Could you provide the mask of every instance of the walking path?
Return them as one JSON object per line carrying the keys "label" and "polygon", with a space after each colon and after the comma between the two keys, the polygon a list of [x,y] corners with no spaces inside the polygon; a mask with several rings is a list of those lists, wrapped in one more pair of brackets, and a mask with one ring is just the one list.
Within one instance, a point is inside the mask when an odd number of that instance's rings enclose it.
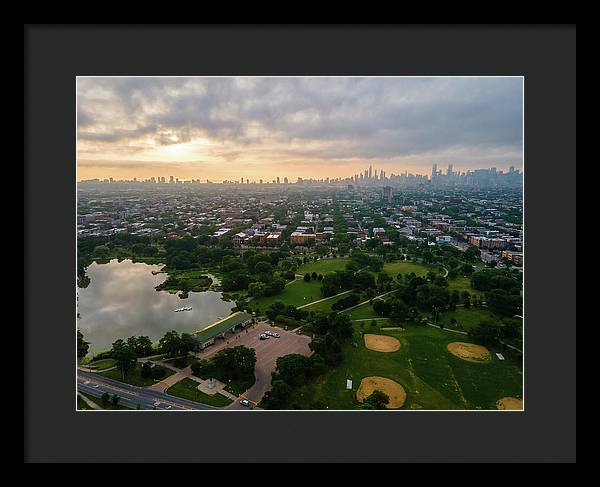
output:
{"label": "walking path", "polygon": [[117,368],[116,364],[115,366],[110,367],[105,369],[100,369],[92,368],[84,366],[80,366],[79,368],[87,372],[96,373],[105,372],[113,370]]}
{"label": "walking path", "polygon": [[349,290],[335,295],[305,304],[305,305],[298,306],[298,310],[299,309],[310,306],[316,304],[347,294],[352,292],[352,290]]}
{"label": "walking path", "polygon": [[429,322],[426,322],[427,325],[430,326],[443,330],[452,332],[464,335],[468,335],[468,333],[463,331],[456,330],[449,328],[444,327],[444,328]]}
{"label": "walking path", "polygon": [[390,291],[374,297],[374,298],[368,300],[360,303],[356,305],[340,311],[340,313],[346,312],[351,310],[368,303],[372,300],[374,300],[382,297],[391,293],[395,292],[397,290],[394,290]]}

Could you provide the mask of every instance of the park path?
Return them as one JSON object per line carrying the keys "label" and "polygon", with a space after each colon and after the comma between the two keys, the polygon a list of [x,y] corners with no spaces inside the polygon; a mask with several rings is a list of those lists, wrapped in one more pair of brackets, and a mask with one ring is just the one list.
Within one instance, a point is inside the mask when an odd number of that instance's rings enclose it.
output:
{"label": "park path", "polygon": [[338,294],[315,301],[313,301],[304,305],[298,306],[298,310],[299,309],[306,307],[323,302],[352,292],[352,290],[348,290]]}
{"label": "park path", "polygon": [[99,369],[91,368],[84,366],[79,366],[78,368],[81,370],[92,373],[98,373],[105,372],[113,370],[117,368],[116,364],[115,366],[110,367],[105,369]]}
{"label": "park path", "polygon": [[468,333],[463,331],[456,330],[449,328],[444,327],[444,328],[429,322],[426,322],[427,325],[433,327],[438,328],[438,329],[452,332],[464,335],[468,335]]}
{"label": "park path", "polygon": [[395,292],[397,290],[394,290],[390,291],[374,297],[370,299],[348,308],[340,311],[340,313],[346,312],[361,306],[368,303],[372,300],[374,300]]}

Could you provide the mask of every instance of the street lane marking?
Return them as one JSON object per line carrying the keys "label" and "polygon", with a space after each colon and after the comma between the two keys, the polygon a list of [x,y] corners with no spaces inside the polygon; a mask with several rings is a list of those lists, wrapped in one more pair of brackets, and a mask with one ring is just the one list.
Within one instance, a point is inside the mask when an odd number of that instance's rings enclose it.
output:
{"label": "street lane marking", "polygon": [[135,396],[139,396],[139,394],[135,392],[117,387],[100,381],[90,380],[87,382],[91,382],[95,384],[93,387],[103,386],[109,389],[114,390]]}

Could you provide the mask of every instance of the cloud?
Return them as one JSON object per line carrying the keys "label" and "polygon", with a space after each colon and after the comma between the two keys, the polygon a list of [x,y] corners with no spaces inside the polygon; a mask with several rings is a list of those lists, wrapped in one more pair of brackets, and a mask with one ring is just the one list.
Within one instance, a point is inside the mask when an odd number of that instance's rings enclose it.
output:
{"label": "cloud", "polygon": [[370,159],[418,158],[429,159],[454,153],[473,165],[494,153],[503,160],[519,154],[519,160],[510,162],[518,166],[522,149],[522,78],[501,78],[79,78],[78,83],[78,139],[86,150],[102,152],[120,147],[159,147],[207,139],[213,146],[209,153],[231,163],[250,153],[255,157],[271,158],[277,154],[300,158],[331,159],[363,158]]}

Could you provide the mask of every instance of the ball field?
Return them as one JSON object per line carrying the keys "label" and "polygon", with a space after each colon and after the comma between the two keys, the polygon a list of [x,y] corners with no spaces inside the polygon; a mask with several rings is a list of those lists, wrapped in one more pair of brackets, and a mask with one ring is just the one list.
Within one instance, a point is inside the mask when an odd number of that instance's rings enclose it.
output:
{"label": "ball field", "polygon": [[[461,359],[448,351],[448,345],[456,341],[469,342],[469,337],[427,326],[407,326],[405,330],[383,330],[368,328],[368,335],[379,334],[395,338],[401,343],[397,351],[384,353],[367,348],[361,328],[356,323],[352,342],[343,345],[344,359],[342,363],[314,381],[294,391],[290,404],[292,408],[345,410],[361,408],[356,392],[365,377],[382,377],[401,385],[407,396],[400,409],[452,410],[465,409],[474,410],[478,409],[493,410],[499,409],[498,401],[507,397],[522,398],[522,370],[520,361],[516,354],[502,350],[505,360],[501,361],[496,358],[494,349],[490,350],[491,360],[479,362]],[[353,390],[346,390],[346,379],[353,380]]]}

